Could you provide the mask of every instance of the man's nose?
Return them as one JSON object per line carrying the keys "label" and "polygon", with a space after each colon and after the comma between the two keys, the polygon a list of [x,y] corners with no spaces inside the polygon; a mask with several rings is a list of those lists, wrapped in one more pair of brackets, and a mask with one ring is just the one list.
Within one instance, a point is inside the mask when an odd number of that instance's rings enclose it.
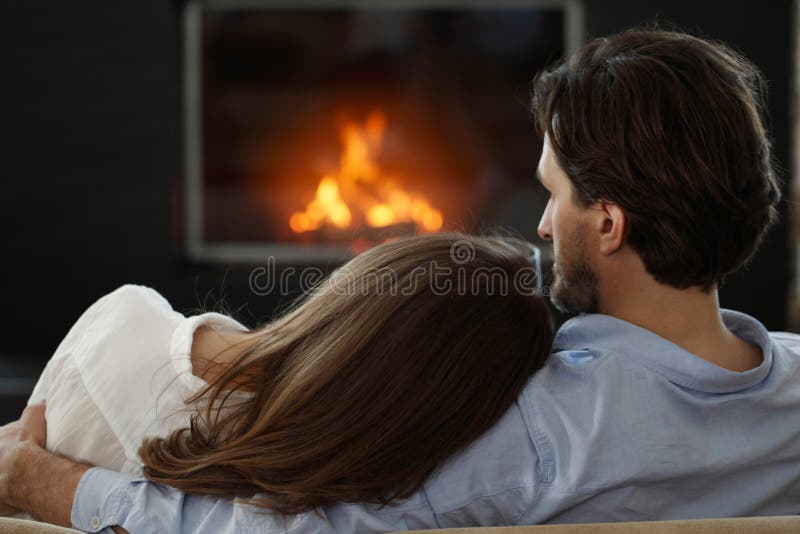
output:
{"label": "man's nose", "polygon": [[550,213],[550,204],[549,202],[540,220],[539,224],[537,228],[537,232],[541,239],[548,241],[552,240],[552,229]]}

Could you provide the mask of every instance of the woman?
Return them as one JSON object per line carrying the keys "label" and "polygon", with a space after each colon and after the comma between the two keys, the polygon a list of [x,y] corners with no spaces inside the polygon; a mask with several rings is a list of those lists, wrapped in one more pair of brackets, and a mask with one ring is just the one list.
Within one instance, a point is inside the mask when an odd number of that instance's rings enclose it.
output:
{"label": "woman", "polygon": [[545,364],[554,331],[545,301],[532,290],[531,246],[517,240],[456,234],[437,234],[399,239],[376,247],[347,262],[292,311],[251,332],[229,317],[211,312],[186,319],[153,290],[127,285],[101,299],[82,316],[58,348],[28,403],[47,401],[48,449],[107,468],[136,472],[185,492],[244,497],[249,503],[286,514],[297,513],[339,501],[386,503],[412,495],[446,459],[488,430],[509,407],[531,375]]}

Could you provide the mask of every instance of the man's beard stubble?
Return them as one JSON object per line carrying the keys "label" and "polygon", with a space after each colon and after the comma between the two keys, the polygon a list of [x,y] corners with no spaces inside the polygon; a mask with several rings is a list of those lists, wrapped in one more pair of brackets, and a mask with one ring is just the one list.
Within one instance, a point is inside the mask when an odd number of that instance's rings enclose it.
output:
{"label": "man's beard stubble", "polygon": [[552,302],[561,312],[592,313],[597,313],[597,277],[590,265],[586,253],[585,239],[582,226],[579,226],[569,238],[563,250],[561,261],[557,258],[553,269],[554,281],[550,296]]}

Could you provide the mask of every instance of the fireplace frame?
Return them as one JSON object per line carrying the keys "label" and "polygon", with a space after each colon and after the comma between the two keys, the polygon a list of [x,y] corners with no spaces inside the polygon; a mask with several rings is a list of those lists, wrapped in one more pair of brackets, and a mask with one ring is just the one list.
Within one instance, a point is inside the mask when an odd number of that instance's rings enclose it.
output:
{"label": "fireplace frame", "polygon": [[247,264],[262,263],[272,256],[284,264],[312,264],[344,262],[354,255],[347,246],[322,244],[306,247],[292,244],[231,242],[225,243],[206,242],[203,233],[203,193],[202,104],[201,84],[202,16],[204,10],[274,8],[289,8],[293,10],[334,8],[338,9],[361,8],[410,9],[416,8],[455,9],[488,7],[497,8],[509,7],[556,8],[564,11],[564,50],[568,55],[577,50],[583,42],[585,22],[583,0],[190,0],[184,4],[182,15],[183,41],[183,111],[184,205],[183,216],[184,232],[183,247],[185,256],[190,262],[223,264],[240,263]]}

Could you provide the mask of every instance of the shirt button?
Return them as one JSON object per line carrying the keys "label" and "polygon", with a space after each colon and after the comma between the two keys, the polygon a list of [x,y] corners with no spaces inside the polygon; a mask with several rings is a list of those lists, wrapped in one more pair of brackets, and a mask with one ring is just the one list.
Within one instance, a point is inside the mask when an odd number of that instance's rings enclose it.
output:
{"label": "shirt button", "polygon": [[99,527],[101,523],[101,518],[96,516],[91,519],[90,524],[91,529],[95,529]]}

